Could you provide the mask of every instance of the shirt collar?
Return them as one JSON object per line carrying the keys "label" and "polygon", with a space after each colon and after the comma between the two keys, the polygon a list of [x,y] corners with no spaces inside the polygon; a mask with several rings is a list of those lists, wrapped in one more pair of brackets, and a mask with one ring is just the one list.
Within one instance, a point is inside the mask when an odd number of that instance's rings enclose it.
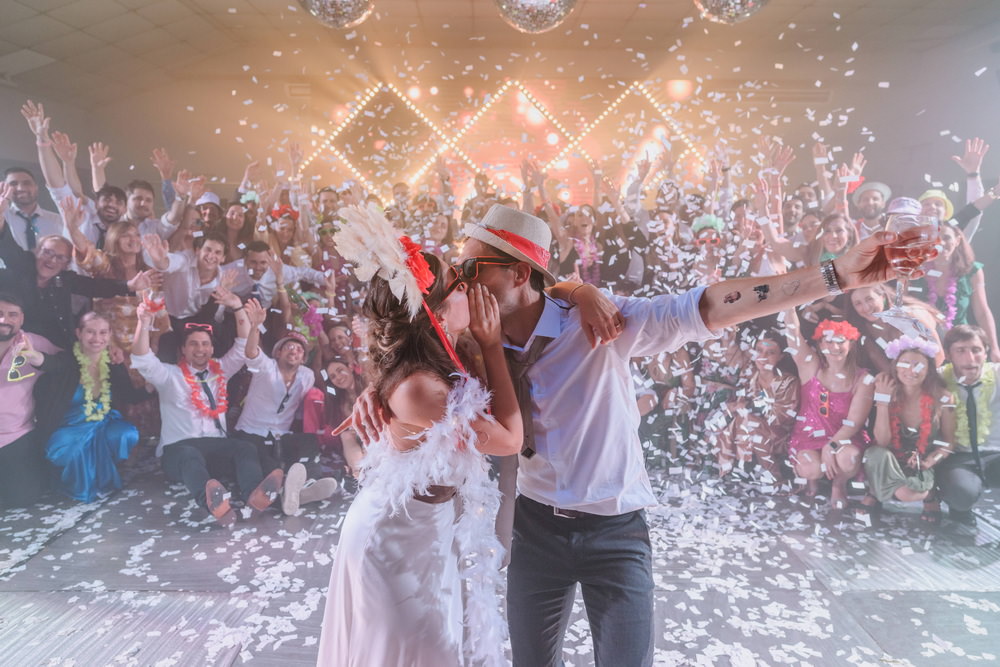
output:
{"label": "shirt collar", "polygon": [[536,336],[544,336],[555,340],[562,332],[564,315],[570,311],[547,295],[543,295],[544,302],[543,311],[532,333],[523,348],[506,341],[504,343],[504,347],[520,352],[529,349]]}

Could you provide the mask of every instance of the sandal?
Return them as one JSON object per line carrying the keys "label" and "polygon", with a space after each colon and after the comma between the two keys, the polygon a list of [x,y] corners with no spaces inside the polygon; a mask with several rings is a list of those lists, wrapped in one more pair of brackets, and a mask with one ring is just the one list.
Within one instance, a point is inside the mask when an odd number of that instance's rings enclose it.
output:
{"label": "sandal", "polygon": [[936,528],[941,524],[943,515],[941,509],[940,501],[924,501],[923,510],[920,516],[920,520],[929,528]]}
{"label": "sandal", "polygon": [[[881,502],[871,496],[866,496],[854,504],[855,514],[855,520],[860,523],[865,523],[869,527],[874,528],[880,523],[883,506]],[[870,503],[866,503],[865,500],[870,500]]]}

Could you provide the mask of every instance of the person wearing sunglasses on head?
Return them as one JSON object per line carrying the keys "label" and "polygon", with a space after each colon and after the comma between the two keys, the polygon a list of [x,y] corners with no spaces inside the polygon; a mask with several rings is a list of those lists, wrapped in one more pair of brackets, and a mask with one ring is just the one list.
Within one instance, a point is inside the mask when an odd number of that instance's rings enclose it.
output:
{"label": "person wearing sunglasses on head", "polygon": [[214,358],[213,329],[211,325],[190,322],[179,332],[180,350],[178,365],[162,363],[150,350],[149,335],[153,315],[143,302],[138,308],[139,319],[132,346],[132,366],[158,391],[162,421],[160,440],[156,451],[168,479],[184,483],[199,505],[223,525],[230,525],[237,519],[229,501],[230,493],[216,478],[222,475],[236,477],[242,500],[254,510],[263,511],[276,499],[283,483],[283,471],[276,469],[265,476],[254,443],[228,435],[226,428],[226,414],[228,407],[227,382],[244,364],[244,352],[251,325],[246,309],[232,293],[220,288],[215,292],[221,303],[235,311],[237,331],[236,343],[219,359]]}
{"label": "person wearing sunglasses on head", "polygon": [[293,421],[315,381],[315,373],[305,365],[308,344],[304,336],[294,331],[289,332],[275,343],[270,358],[260,351],[260,327],[266,318],[266,311],[251,299],[245,306],[250,318],[251,326],[245,349],[246,364],[251,374],[249,390],[236,427],[236,436],[256,444],[264,471],[286,470],[282,499],[282,509],[286,515],[295,515],[301,505],[326,499],[336,492],[338,484],[334,478],[323,477],[319,459],[319,445],[316,433],[292,433]]}
{"label": "person wearing sunglasses on head", "polygon": [[41,335],[23,331],[25,317],[20,298],[12,294],[0,294],[0,400],[0,507],[24,507],[35,503],[46,490],[48,476],[43,454],[44,449],[40,433],[35,430],[35,404],[33,389],[42,372],[29,362],[25,352],[34,351],[49,354],[57,352],[58,348]]}
{"label": "person wearing sunglasses on head", "polygon": [[797,420],[789,444],[789,459],[793,464],[796,478],[806,479],[805,494],[811,497],[817,494],[820,480],[824,477],[831,481],[831,505],[834,519],[843,512],[847,498],[847,483],[861,471],[863,455],[869,443],[869,436],[863,429],[874,402],[874,379],[868,370],[858,365],[860,332],[847,321],[823,320],[817,326],[810,342],[803,341],[797,313],[791,308],[785,315],[786,333],[798,371],[801,386]]}

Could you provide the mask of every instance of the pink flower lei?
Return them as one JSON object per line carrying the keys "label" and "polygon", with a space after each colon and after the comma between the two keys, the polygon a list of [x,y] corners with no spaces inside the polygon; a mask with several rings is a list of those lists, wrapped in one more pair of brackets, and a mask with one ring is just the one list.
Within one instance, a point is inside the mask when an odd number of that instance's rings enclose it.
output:
{"label": "pink flower lei", "polygon": [[919,352],[933,361],[937,355],[939,350],[938,346],[932,341],[921,338],[913,338],[906,336],[902,336],[888,344],[885,349],[886,356],[892,360],[898,359],[901,354],[906,351],[913,350]]}
{"label": "pink flower lei", "polygon": [[[944,324],[946,329],[951,329],[957,314],[957,278],[951,275],[945,295],[945,301],[946,311]],[[939,296],[937,292],[936,282],[929,282],[928,302],[937,307]]]}

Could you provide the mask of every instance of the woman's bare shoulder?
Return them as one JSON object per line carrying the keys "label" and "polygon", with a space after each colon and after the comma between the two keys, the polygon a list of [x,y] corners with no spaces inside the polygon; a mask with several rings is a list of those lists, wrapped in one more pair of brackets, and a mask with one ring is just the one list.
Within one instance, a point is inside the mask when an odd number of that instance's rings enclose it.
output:
{"label": "woman's bare shoulder", "polygon": [[390,409],[395,418],[404,423],[414,425],[429,426],[444,415],[450,387],[444,380],[430,372],[419,371],[404,378],[393,390],[387,401]]}

